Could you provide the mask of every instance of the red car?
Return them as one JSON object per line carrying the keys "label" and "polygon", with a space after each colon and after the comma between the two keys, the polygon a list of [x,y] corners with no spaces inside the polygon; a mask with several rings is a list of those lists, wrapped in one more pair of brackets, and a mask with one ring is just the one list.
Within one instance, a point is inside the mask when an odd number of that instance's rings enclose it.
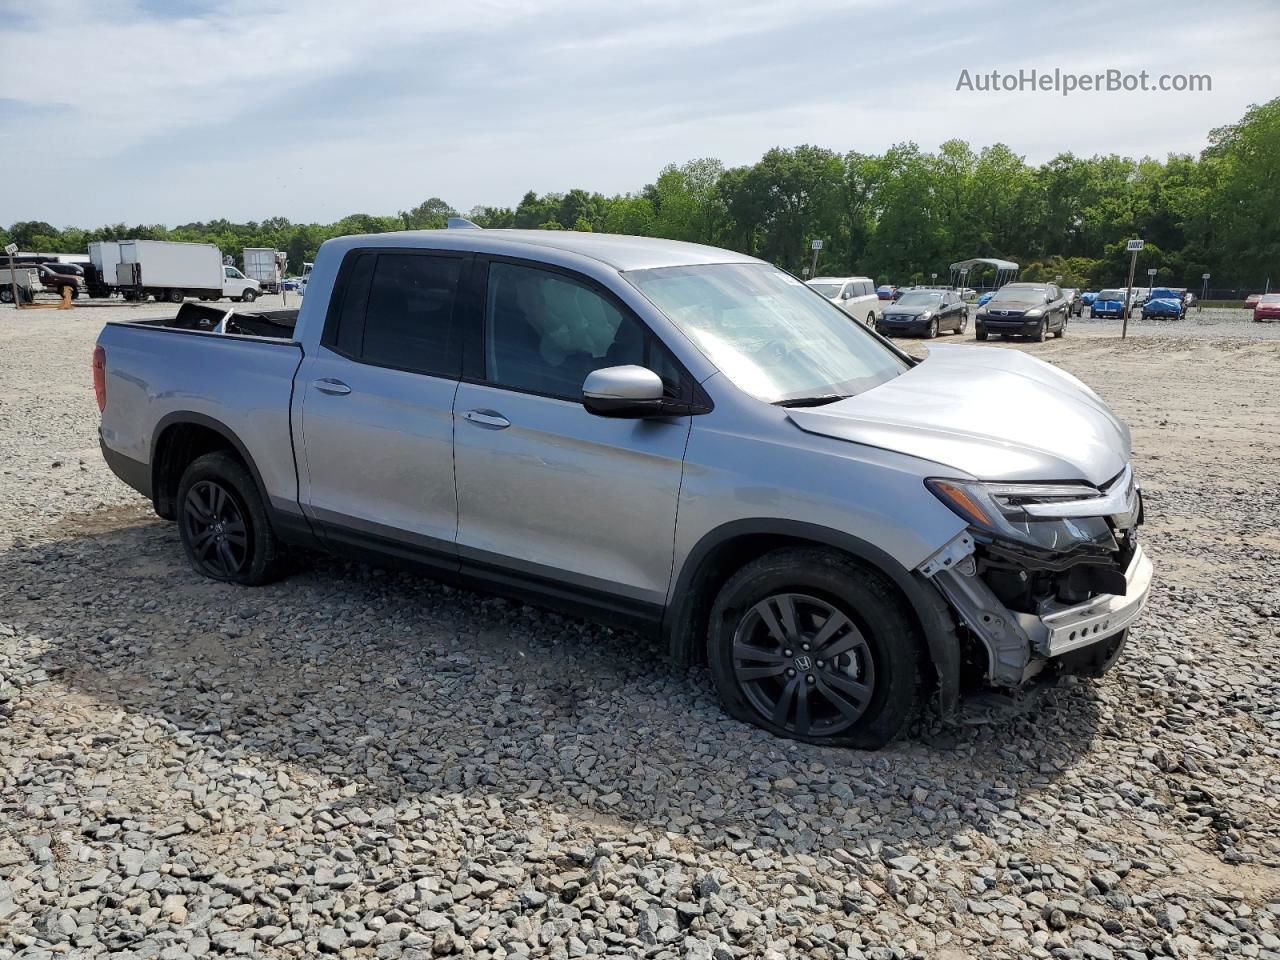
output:
{"label": "red car", "polygon": [[1247,296],[1244,302],[1245,308],[1251,308],[1257,305],[1257,304],[1264,295],[1256,293]]}
{"label": "red car", "polygon": [[1280,294],[1268,294],[1263,296],[1254,304],[1253,315],[1253,321],[1274,320],[1280,320]]}

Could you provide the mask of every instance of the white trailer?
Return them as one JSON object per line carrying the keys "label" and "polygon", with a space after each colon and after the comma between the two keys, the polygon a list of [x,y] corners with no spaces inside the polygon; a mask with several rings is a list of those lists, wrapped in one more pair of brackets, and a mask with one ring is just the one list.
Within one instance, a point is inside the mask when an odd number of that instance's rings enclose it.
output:
{"label": "white trailer", "polygon": [[234,267],[223,265],[221,251],[216,245],[163,241],[128,240],[119,242],[120,261],[116,268],[116,284],[127,300],[144,300],[153,294],[157,299],[179,303],[188,295],[207,300],[229,297],[236,301],[251,301],[257,298],[259,291],[258,281],[246,277]]}
{"label": "white trailer", "polygon": [[85,272],[86,286],[91,297],[108,297],[115,291],[117,280],[116,268],[120,261],[120,241],[95,241],[88,244],[88,254],[89,262]]}
{"label": "white trailer", "polygon": [[10,270],[4,258],[0,258],[0,262],[5,264],[0,270],[0,302],[8,304],[14,302],[15,283],[19,299],[25,302],[30,302],[35,292],[41,289],[37,269],[23,265],[16,265]]}
{"label": "white trailer", "polygon": [[281,268],[284,254],[272,248],[243,248],[244,273],[247,277],[258,281],[261,292],[273,294],[280,292]]}

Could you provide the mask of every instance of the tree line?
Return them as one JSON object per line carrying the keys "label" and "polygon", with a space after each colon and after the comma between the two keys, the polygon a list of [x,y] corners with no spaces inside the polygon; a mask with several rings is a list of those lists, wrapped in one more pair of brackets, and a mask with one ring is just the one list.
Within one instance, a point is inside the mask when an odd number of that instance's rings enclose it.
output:
{"label": "tree line", "polygon": [[[971,257],[997,257],[1022,263],[1022,279],[1048,279],[1061,274],[1065,285],[1093,287],[1123,283],[1127,270],[1126,240],[1140,235],[1147,241],[1139,261],[1139,277],[1155,266],[1158,283],[1199,288],[1202,273],[1212,273],[1214,288],[1258,286],[1267,278],[1280,281],[1280,97],[1249,109],[1241,121],[1212,130],[1200,155],[1171,154],[1164,160],[1064,153],[1036,167],[999,142],[976,151],[962,139],[949,140],[932,154],[907,141],[879,154],[839,153],[815,145],[771,149],[754,165],[727,168],[715,158],[670,165],[639,192],[610,196],[582,189],[540,194],[530,190],[515,207],[480,206],[465,213],[480,226],[597,231],[661,237],[717,245],[761,257],[797,273],[809,265],[811,240],[822,239],[818,273],[868,275],[880,282],[920,283],[935,272],[945,278],[950,262]],[[442,227],[455,210],[436,196],[390,217],[355,213],[331,224],[293,223],[281,216],[247,224],[220,220],[175,226],[118,223],[89,230],[26,220],[0,230],[0,238],[28,250],[82,254],[92,240],[139,238],[213,243],[238,260],[244,246],[265,246],[287,251],[293,271],[314,257],[322,241],[340,235]]]}

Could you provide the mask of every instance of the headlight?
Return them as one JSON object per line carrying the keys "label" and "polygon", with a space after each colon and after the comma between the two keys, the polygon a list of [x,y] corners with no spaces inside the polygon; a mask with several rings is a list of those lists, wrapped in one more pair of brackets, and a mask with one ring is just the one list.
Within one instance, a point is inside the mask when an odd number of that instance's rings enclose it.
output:
{"label": "headlight", "polygon": [[1037,308],[1026,311],[1024,315],[1027,317],[1032,317],[1032,318],[1041,316],[1044,312],[1043,309]]}
{"label": "headlight", "polygon": [[932,316],[932,311],[926,310],[919,315],[919,318],[923,320],[928,319]]}
{"label": "headlight", "polygon": [[[1091,545],[1112,551],[1118,548],[1102,506],[1109,499],[1096,489],[1082,484],[1003,484],[931,478],[924,482],[934,495],[970,525],[996,538],[1010,540],[1055,552],[1063,552],[1082,545]],[[1099,500],[1099,516],[1049,517],[1035,516],[1025,508],[1040,504],[1073,504],[1087,509],[1089,500]]]}

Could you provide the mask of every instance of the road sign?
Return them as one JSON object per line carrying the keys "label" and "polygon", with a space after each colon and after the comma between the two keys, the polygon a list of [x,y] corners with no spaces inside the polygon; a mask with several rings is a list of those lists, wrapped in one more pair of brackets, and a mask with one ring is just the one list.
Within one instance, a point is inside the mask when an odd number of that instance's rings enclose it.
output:
{"label": "road sign", "polygon": [[1148,276],[1154,277],[1157,273],[1157,268],[1148,268],[1147,272]]}
{"label": "road sign", "polygon": [[823,240],[819,239],[815,239],[811,241],[811,249],[815,251],[821,250],[823,247]]}
{"label": "road sign", "polygon": [[1202,280],[1207,280],[1211,278],[1211,274],[1207,272],[1202,274]]}
{"label": "road sign", "polygon": [[1127,242],[1127,251],[1134,252],[1142,250],[1144,246],[1144,241],[1141,239],[1132,239]]}
{"label": "road sign", "polygon": [[18,245],[15,243],[9,243],[4,247],[4,252],[10,256],[15,255],[18,251]]}

